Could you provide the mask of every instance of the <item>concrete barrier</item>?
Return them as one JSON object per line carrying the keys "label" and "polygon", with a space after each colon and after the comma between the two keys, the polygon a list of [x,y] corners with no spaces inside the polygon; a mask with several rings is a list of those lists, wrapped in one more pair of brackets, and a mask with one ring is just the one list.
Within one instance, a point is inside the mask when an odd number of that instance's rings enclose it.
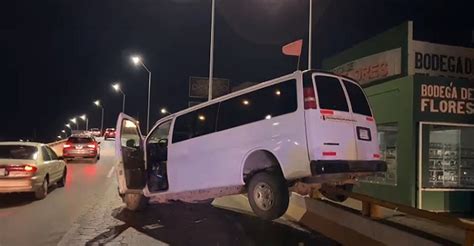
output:
{"label": "concrete barrier", "polygon": [[62,151],[63,153],[63,145],[66,141],[66,139],[62,139],[64,140],[60,140],[52,143],[49,143],[48,146],[52,148],[58,156],[62,156],[63,155]]}

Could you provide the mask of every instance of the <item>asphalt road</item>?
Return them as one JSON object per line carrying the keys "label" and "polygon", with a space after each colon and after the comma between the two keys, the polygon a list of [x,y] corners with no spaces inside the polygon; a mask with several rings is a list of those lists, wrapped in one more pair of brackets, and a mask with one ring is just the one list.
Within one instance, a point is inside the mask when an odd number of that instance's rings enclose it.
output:
{"label": "asphalt road", "polygon": [[68,163],[68,173],[65,187],[61,188],[51,187],[48,196],[43,200],[34,200],[30,194],[4,194],[0,195],[0,245],[53,245],[57,244],[64,234],[72,224],[82,213],[87,206],[100,200],[107,186],[111,185],[115,185],[115,176],[110,172],[113,166],[114,150],[112,141],[102,141],[101,159],[96,163],[85,161],[75,161]]}
{"label": "asphalt road", "polygon": [[[182,245],[332,245],[336,243],[316,233],[305,230],[289,222],[282,220],[275,222],[264,221],[246,212],[238,212],[207,204],[193,204],[177,202],[168,204],[158,204],[150,205],[147,210],[139,213],[130,212],[124,208],[116,192],[115,174],[113,170],[114,156],[114,141],[102,141],[101,160],[96,164],[89,162],[68,162],[68,176],[65,188],[52,188],[50,193],[44,200],[36,201],[28,194],[18,194],[0,195],[0,245],[80,245],[155,245],[159,244]],[[220,198],[221,203],[232,203],[244,196]]]}

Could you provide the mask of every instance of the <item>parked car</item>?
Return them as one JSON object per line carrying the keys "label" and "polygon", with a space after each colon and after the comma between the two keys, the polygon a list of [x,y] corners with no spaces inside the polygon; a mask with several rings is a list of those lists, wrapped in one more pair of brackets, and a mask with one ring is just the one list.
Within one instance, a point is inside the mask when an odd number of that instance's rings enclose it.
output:
{"label": "parked car", "polygon": [[[116,167],[120,194],[129,210],[140,210],[146,203],[146,197],[152,202],[165,202],[169,200],[199,201],[232,194],[247,193],[250,205],[255,214],[265,219],[275,219],[284,214],[289,204],[289,188],[293,185],[303,183],[315,189],[327,183],[351,191],[355,178],[386,171],[386,163],[380,159],[376,124],[365,94],[358,83],[348,78],[328,73],[309,70],[304,72],[299,71],[212,100],[173,114],[158,120],[146,138],[142,139],[138,122],[125,114],[120,114],[117,122]],[[342,200],[347,198],[324,193],[329,199]]]}
{"label": "parked car", "polygon": [[110,138],[114,138],[115,140],[115,128],[106,128],[105,132],[104,133],[104,140],[106,140]]}
{"label": "parked car", "polygon": [[89,131],[92,136],[97,137],[101,137],[102,135],[101,130],[100,130],[97,128],[91,128]]}
{"label": "parked car", "polygon": [[100,158],[100,142],[96,141],[94,137],[87,135],[71,135],[63,145],[63,155],[64,159],[68,161],[74,159],[93,159],[96,163]]}
{"label": "parked car", "polygon": [[40,143],[28,142],[0,142],[0,193],[25,192],[32,192],[36,199],[42,199],[46,197],[48,193],[48,189],[51,185],[56,183],[59,187],[63,187],[66,183],[67,169],[66,163],[48,146]]}

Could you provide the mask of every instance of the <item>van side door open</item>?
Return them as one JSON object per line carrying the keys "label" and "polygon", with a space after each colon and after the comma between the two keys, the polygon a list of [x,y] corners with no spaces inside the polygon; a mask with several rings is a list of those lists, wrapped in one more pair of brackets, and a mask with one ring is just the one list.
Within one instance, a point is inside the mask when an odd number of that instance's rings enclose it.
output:
{"label": "van side door open", "polygon": [[118,177],[120,194],[124,194],[131,191],[134,192],[141,192],[146,183],[146,177],[144,155],[143,141],[138,122],[134,119],[126,114],[120,113],[117,123],[117,135],[115,144],[116,156],[118,159],[116,170]]}

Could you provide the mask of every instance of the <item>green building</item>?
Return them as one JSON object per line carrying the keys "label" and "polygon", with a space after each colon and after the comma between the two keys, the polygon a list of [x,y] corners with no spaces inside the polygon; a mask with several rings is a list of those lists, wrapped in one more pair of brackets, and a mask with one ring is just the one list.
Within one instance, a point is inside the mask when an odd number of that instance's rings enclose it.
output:
{"label": "green building", "polygon": [[377,120],[381,153],[388,165],[388,171],[384,174],[363,179],[356,190],[386,200],[434,211],[465,212],[474,212],[474,49],[413,40],[413,22],[406,22],[401,25],[393,28],[325,60],[322,68],[357,79],[365,89]]}

